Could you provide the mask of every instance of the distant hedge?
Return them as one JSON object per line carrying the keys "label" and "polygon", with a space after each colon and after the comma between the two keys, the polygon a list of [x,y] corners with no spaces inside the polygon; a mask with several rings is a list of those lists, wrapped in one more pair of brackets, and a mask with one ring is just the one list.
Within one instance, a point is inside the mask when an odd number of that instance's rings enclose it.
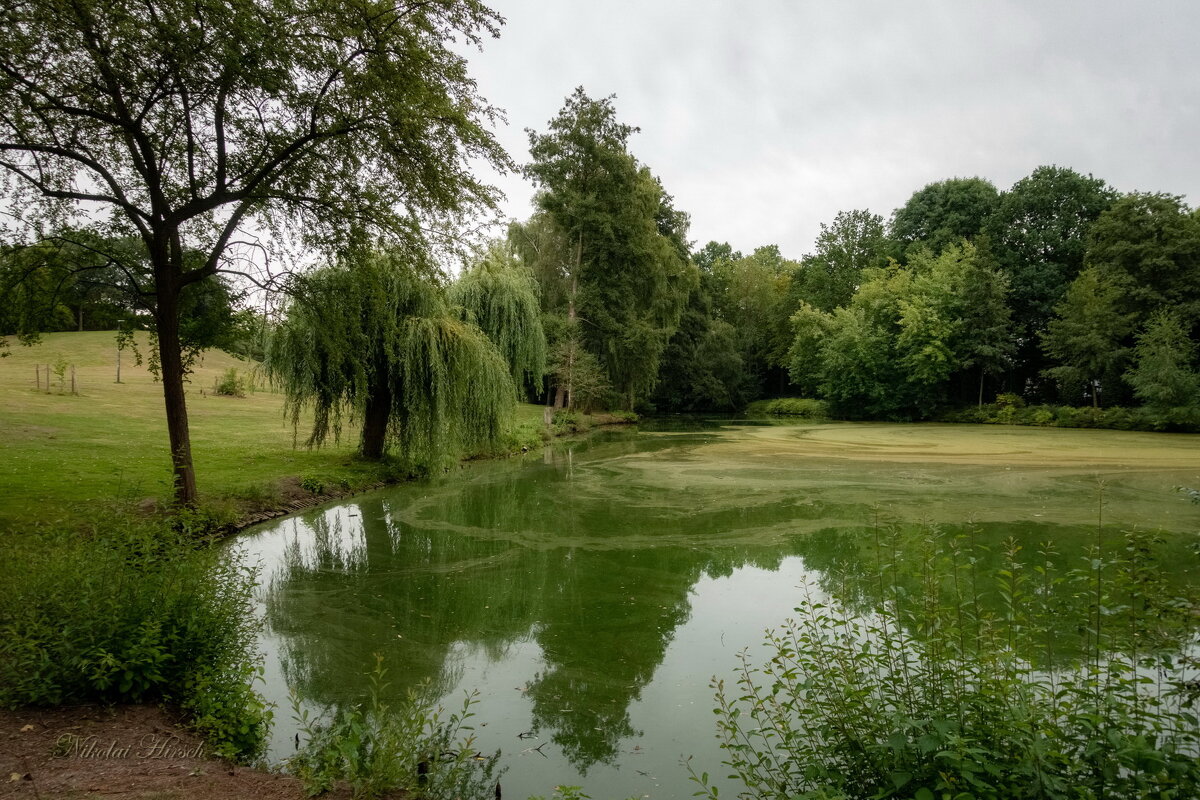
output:
{"label": "distant hedge", "polygon": [[[1145,407],[1118,407],[1102,408],[1043,405],[1027,406],[1017,395],[1001,394],[997,403],[962,408],[944,412],[936,417],[936,421],[953,423],[1002,424],[1070,428],[1086,428],[1164,432],[1200,433],[1200,406],[1187,406],[1156,410]],[[777,398],[757,401],[747,407],[745,413],[750,416],[761,415],[784,416],[819,420],[832,418],[824,401],[808,398]]]}
{"label": "distant hedge", "polygon": [[1101,408],[1046,405],[1027,406],[1003,403],[963,408],[945,413],[939,419],[943,422],[1022,425],[1071,428],[1087,428],[1168,432],[1200,433],[1200,407],[1190,406],[1156,410],[1143,407],[1128,408],[1122,407]]}
{"label": "distant hedge", "polygon": [[755,401],[746,408],[746,414],[751,415],[762,414],[791,416],[814,419],[825,419],[829,417],[828,407],[824,401],[808,398],[777,398],[775,399]]}

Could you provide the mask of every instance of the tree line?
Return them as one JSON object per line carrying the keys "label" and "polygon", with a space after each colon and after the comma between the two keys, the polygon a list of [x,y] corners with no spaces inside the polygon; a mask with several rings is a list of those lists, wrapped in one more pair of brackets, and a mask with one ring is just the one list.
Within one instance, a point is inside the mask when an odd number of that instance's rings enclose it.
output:
{"label": "tree line", "polygon": [[951,178],[922,187],[887,219],[862,208],[843,212],[821,227],[812,252],[791,260],[770,244],[743,255],[726,243],[710,242],[696,250],[688,240],[688,220],[652,173],[627,151],[633,128],[618,123],[612,99],[592,100],[579,88],[543,133],[529,131],[533,161],[525,170],[539,187],[533,217],[511,225],[506,240],[496,246],[536,282],[550,359],[545,387],[528,395],[562,405],[599,405],[660,411],[736,411],[757,398],[796,394],[824,400],[836,415],[854,418],[921,419],[1004,394],[1030,402],[1143,405],[1160,409],[1197,404],[1196,342],[1200,331],[1200,213],[1170,194],[1119,193],[1102,180],[1063,167],[1042,166],[1003,192],[982,178]]}
{"label": "tree line", "polygon": [[[718,241],[697,248],[689,239],[689,217],[629,145],[638,129],[617,119],[614,97],[595,99],[578,88],[542,131],[528,130],[531,160],[519,169],[537,188],[533,213],[483,250],[452,280],[432,256],[497,196],[468,169],[472,158],[515,169],[488,129],[497,112],[476,91],[463,57],[449,42],[497,35],[503,19],[477,2],[345,5],[317,0],[304,12],[285,2],[150,2],[81,2],[64,11],[38,0],[0,14],[0,93],[12,111],[0,123],[0,171],[16,229],[0,259],[0,356],[8,334],[145,322],[154,334],[154,362],[163,386],[177,500],[196,502],[184,388],[190,357],[203,346],[222,346],[262,358],[287,393],[292,418],[313,409],[312,445],[338,434],[346,417],[362,423],[364,455],[380,457],[390,444],[426,456],[494,438],[514,400],[524,398],[560,408],[734,412],[757,398],[798,394],[823,400],[837,416],[922,419],[1003,393],[1032,400],[1176,407],[1196,404],[1196,345],[1200,315],[1200,216],[1177,196],[1117,192],[1101,180],[1059,167],[1041,167],[1003,192],[982,178],[952,178],[921,188],[888,218],[857,208],[824,223],[811,253],[792,260],[771,244],[745,255]],[[273,323],[238,304],[248,288],[286,293],[286,315]],[[317,255],[321,267],[278,274],[270,268],[290,248]]]}

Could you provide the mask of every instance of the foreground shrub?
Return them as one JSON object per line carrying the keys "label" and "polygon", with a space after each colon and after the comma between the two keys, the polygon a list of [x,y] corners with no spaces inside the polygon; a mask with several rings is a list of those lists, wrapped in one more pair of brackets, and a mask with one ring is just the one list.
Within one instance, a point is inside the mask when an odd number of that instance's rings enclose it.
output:
{"label": "foreground shrub", "polygon": [[377,664],[370,676],[370,695],[366,703],[336,710],[328,719],[312,720],[293,697],[293,707],[305,742],[296,755],[286,762],[286,768],[301,779],[310,797],[332,790],[338,780],[348,782],[355,798],[376,798],[399,789],[428,800],[499,797],[497,767],[499,752],[487,757],[477,753],[471,727],[466,724],[477,698],[468,694],[460,711],[449,714],[411,689],[400,706],[392,707],[381,698],[387,689],[381,656],[376,655]]}
{"label": "foreground shrub", "polygon": [[[1130,535],[1115,558],[1103,558],[1098,545],[1079,570],[1061,571],[1049,547],[1029,566],[1012,546],[996,576],[986,579],[976,572],[981,559],[961,542],[933,542],[914,571],[920,589],[895,577],[901,561],[888,557],[877,564],[883,604],[858,610],[823,599],[813,588],[795,620],[766,636],[766,659],[759,664],[744,652],[735,687],[715,680],[719,737],[744,798],[916,798],[920,800],[1010,798],[1192,798],[1200,796],[1200,730],[1194,708],[1200,688],[1188,651],[1186,617],[1191,605],[1164,596],[1154,563],[1154,541],[1143,535]],[[1079,646],[1064,640],[1064,613],[1077,611]],[[693,775],[705,796],[718,797],[706,774]],[[1059,606],[1064,594],[1076,607]]]}
{"label": "foreground shrub", "polygon": [[218,754],[245,761],[252,760],[263,750],[269,713],[251,687],[259,666],[254,647],[257,624],[252,603],[254,571],[241,565],[234,550],[220,545],[198,544],[194,538],[165,526],[132,524],[98,529],[90,535],[49,531],[23,534],[0,545],[0,705],[8,707],[93,702],[171,702],[190,712],[195,725]]}

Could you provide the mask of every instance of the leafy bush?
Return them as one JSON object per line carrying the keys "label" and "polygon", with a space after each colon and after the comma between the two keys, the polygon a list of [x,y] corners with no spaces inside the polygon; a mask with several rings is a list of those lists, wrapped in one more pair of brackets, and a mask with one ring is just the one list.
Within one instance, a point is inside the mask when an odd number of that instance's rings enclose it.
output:
{"label": "leafy bush", "polygon": [[237,369],[230,367],[224,374],[215,384],[214,391],[217,395],[237,397],[246,397],[247,381],[245,377],[240,375]]}
{"label": "leafy bush", "polygon": [[1018,411],[1017,407],[1010,405],[999,405],[995,413],[986,420],[992,424],[1012,424],[1017,421]]}
{"label": "leafy bush", "polygon": [[1054,422],[1055,417],[1053,412],[1049,409],[1041,406],[1033,411],[1032,421],[1034,425],[1043,426],[1047,426]]}
{"label": "leafy bush", "polygon": [[990,404],[981,406],[968,406],[948,411],[941,416],[941,421],[955,423],[981,424],[987,423],[990,417],[994,415],[998,407]]}
{"label": "leafy bush", "polygon": [[763,414],[792,416],[813,419],[825,419],[829,417],[828,405],[823,401],[810,398],[776,398],[776,399],[757,401],[747,408],[747,414]]}
{"label": "leafy bush", "polygon": [[225,546],[201,544],[184,532],[161,525],[130,525],[97,530],[90,535],[53,531],[27,533],[0,544],[0,679],[0,705],[7,707],[88,702],[174,702],[192,713],[196,726],[220,755],[252,761],[263,749],[270,714],[250,687],[259,663],[254,651],[257,623],[252,601],[255,571],[240,564],[237,554]]}
{"label": "leafy bush", "polygon": [[589,430],[590,426],[585,417],[575,410],[561,409],[554,413],[552,420],[552,427],[556,434],[569,433],[581,433]]}
{"label": "leafy bush", "polygon": [[[719,737],[744,798],[1064,798],[1180,798],[1200,796],[1200,730],[1193,708],[1198,696],[1194,659],[1171,655],[1184,648],[1189,603],[1171,601],[1158,579],[1152,538],[1130,534],[1115,558],[1103,558],[1098,546],[1077,570],[1062,570],[1048,545],[1031,564],[1020,559],[1011,543],[1001,568],[990,581],[977,573],[982,554],[959,540],[944,542],[932,531],[913,574],[918,589],[909,592],[895,574],[902,559],[888,556],[877,565],[883,604],[857,610],[810,595],[795,620],[767,634],[768,659],[756,664],[744,652],[735,688],[715,679]],[[1072,650],[1063,640],[1063,596],[1076,598],[1081,646]],[[704,796],[718,797],[706,774],[692,773]]]}
{"label": "leafy bush", "polygon": [[487,758],[477,753],[471,727],[466,724],[477,696],[468,694],[460,711],[445,716],[445,710],[422,697],[421,693],[410,689],[404,702],[394,709],[382,699],[388,687],[381,656],[376,655],[377,664],[370,676],[370,693],[366,704],[339,709],[329,720],[312,720],[293,696],[293,708],[306,741],[298,753],[286,762],[286,768],[301,779],[310,797],[332,790],[337,780],[349,782],[354,798],[376,798],[399,789],[424,799],[491,797],[498,781],[497,764],[499,752]]}
{"label": "leafy bush", "polygon": [[302,476],[300,483],[300,487],[311,494],[318,495],[324,492],[325,486],[324,480],[317,476],[309,474]]}
{"label": "leafy bush", "polygon": [[1013,393],[1002,393],[997,395],[996,400],[996,405],[1002,408],[1023,408],[1027,405],[1024,400],[1020,395]]}

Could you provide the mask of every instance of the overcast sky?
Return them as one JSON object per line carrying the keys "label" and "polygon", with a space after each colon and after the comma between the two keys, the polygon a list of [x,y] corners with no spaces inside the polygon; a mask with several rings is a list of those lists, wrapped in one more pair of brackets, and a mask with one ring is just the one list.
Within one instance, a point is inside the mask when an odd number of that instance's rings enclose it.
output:
{"label": "overcast sky", "polygon": [[[631,140],[631,151],[660,177],[678,208],[692,214],[691,238],[699,246],[713,238],[745,251],[774,242],[792,259],[810,251],[820,225],[841,210],[867,208],[886,217],[921,186],[950,177],[984,176],[1003,190],[1041,164],[1055,164],[1103,178],[1121,191],[1162,191],[1184,195],[1193,207],[1200,197],[1200,1],[1010,2],[791,2],[691,0],[493,0],[488,4],[507,19],[501,37],[469,57],[482,95],[507,112],[508,122],[497,134],[516,162],[528,161],[527,127],[543,131],[576,85],[593,97],[615,94],[619,121],[642,128]],[[494,181],[509,195],[504,214],[522,220],[531,214],[532,187],[516,175]]]}

